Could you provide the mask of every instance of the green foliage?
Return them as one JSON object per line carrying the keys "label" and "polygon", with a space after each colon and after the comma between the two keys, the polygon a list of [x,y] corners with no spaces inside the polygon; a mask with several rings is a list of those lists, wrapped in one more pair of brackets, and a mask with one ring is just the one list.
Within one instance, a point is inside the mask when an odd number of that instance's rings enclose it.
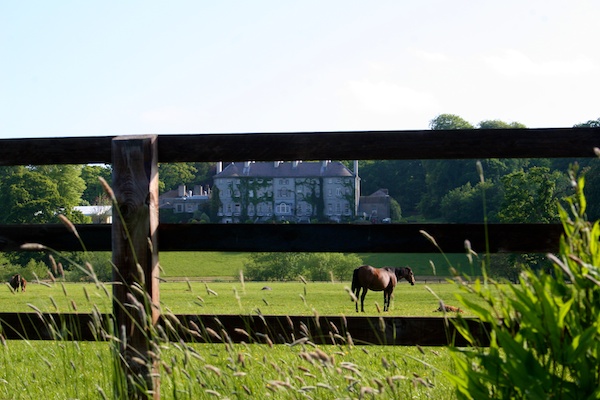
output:
{"label": "green foliage", "polygon": [[159,183],[159,192],[162,193],[170,190],[177,189],[179,185],[186,184],[192,181],[197,170],[192,163],[159,163],[159,174],[160,178]]}
{"label": "green foliage", "polygon": [[75,223],[83,221],[83,215],[72,209],[81,203],[81,195],[85,187],[85,182],[80,178],[81,170],[79,166],[68,166],[12,167],[4,167],[0,173],[0,207],[3,211],[0,215],[0,223],[41,223],[58,222],[57,215],[63,214]]}
{"label": "green foliage", "polygon": [[595,158],[590,164],[588,168],[585,169],[585,177],[586,181],[585,192],[586,199],[588,200],[588,206],[586,210],[589,220],[595,220],[600,219],[600,159]]}
{"label": "green foliage", "polygon": [[26,280],[31,281],[37,278],[42,279],[47,277],[48,268],[44,262],[31,259],[23,266],[17,264],[13,264],[9,262],[3,262],[0,266],[0,279],[6,282],[15,274],[19,274],[25,278]]}
{"label": "green foliage", "polygon": [[394,198],[390,197],[390,210],[391,220],[395,222],[401,221],[402,217],[402,210],[400,205]]}
{"label": "green foliage", "polygon": [[452,114],[441,114],[436,117],[430,121],[430,128],[433,130],[443,130],[466,129],[474,129],[473,125],[468,122],[462,118],[456,115]]}
{"label": "green foliage", "polygon": [[334,279],[349,279],[354,268],[362,264],[362,260],[356,254],[326,253],[252,253],[249,258],[249,262],[245,265],[244,274],[248,280],[272,281],[270,280],[283,281],[295,280],[300,276],[313,281],[322,281]]}
{"label": "green foliage", "polygon": [[480,129],[507,129],[511,128],[516,129],[524,129],[527,127],[522,124],[517,122],[507,123],[503,121],[499,120],[484,120],[478,124]]}
{"label": "green foliage", "polygon": [[563,175],[557,172],[551,173],[549,169],[544,167],[534,167],[526,171],[518,171],[510,173],[502,178],[502,182],[504,186],[504,203],[498,215],[501,222],[522,223],[546,223],[556,221],[557,217],[554,205],[557,199],[557,189],[559,181]]}
{"label": "green foliage", "polygon": [[[462,186],[449,191],[442,199],[441,204],[441,211],[447,221],[453,223],[483,223],[486,215],[488,222],[494,222],[496,219],[496,214],[501,196],[498,185],[485,181],[487,182],[479,182],[474,186],[469,182]],[[484,210],[483,191],[485,191],[485,200],[486,209],[484,215]]]}
{"label": "green foliage", "polygon": [[[113,281],[113,271],[112,254],[109,252],[87,252],[75,255],[65,273],[65,280],[75,282],[83,281],[88,282],[96,280],[102,282],[109,282]],[[91,274],[89,269],[85,266],[89,264],[93,269],[94,274]]]}
{"label": "green foliage", "polygon": [[82,196],[82,205],[111,205],[111,201],[106,194],[104,189],[100,182],[99,178],[101,177],[110,184],[112,179],[112,167],[109,165],[104,166],[98,165],[86,165],[82,167],[81,173],[81,177],[84,181],[86,186]]}
{"label": "green foliage", "polygon": [[471,309],[479,319],[490,324],[490,348],[481,348],[469,332],[461,319],[455,325],[474,347],[452,349],[457,368],[447,376],[455,383],[458,397],[467,399],[498,398],[514,399],[583,398],[600,398],[600,257],[600,226],[598,222],[591,224],[585,218],[586,201],[583,192],[584,180],[571,175],[576,194],[566,199],[566,205],[557,207],[565,231],[561,239],[559,256],[548,255],[552,262],[552,273],[536,273],[529,269],[523,270],[518,284],[502,287],[486,279],[462,286],[469,295],[476,295],[487,303],[488,307],[480,307],[466,296],[458,296],[462,305]]}
{"label": "green foliage", "polygon": [[402,208],[405,213],[415,213],[421,197],[425,191],[425,172],[421,160],[368,160],[359,162],[359,173],[361,180],[361,191],[363,195],[369,195],[382,188],[387,189],[390,195]]}

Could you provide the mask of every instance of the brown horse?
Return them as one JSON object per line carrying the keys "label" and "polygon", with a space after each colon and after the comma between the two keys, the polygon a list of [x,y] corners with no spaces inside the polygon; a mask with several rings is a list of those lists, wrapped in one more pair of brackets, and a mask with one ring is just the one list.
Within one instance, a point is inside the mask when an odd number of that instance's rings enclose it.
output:
{"label": "brown horse", "polygon": [[18,292],[20,288],[22,292],[24,292],[26,288],[27,282],[20,274],[16,274],[11,277],[9,284],[13,290]]}
{"label": "brown horse", "polygon": [[404,278],[414,286],[415,279],[411,268],[407,267],[398,268],[394,267],[375,268],[368,265],[364,265],[355,269],[353,275],[351,288],[356,298],[356,310],[358,313],[358,299],[362,288],[362,295],[360,296],[361,306],[361,311],[364,312],[364,300],[368,290],[379,291],[384,291],[384,311],[388,311],[393,291],[398,281]]}

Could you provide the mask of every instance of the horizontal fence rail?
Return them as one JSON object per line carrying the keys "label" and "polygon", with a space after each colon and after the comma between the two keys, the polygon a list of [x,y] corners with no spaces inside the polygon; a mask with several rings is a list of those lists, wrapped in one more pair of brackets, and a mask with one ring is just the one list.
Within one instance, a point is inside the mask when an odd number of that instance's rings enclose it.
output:
{"label": "horizontal fence rail", "polygon": [[[209,134],[158,135],[158,161],[164,163],[178,162],[257,161],[334,159],[339,160],[434,159],[513,158],[549,158],[594,157],[593,147],[600,147],[600,128],[548,128],[544,129],[482,129],[460,130],[384,131],[287,133]],[[0,139],[0,165],[30,165],[112,163],[111,142],[114,137],[75,137],[71,138]]]}
{"label": "horizontal fence rail", "polygon": [[[158,229],[159,251],[232,251],[255,252],[288,252],[435,253],[441,250],[446,253],[465,253],[465,239],[470,241],[472,249],[477,252],[545,253],[557,251],[563,229],[560,224],[439,224],[378,224],[374,225],[348,224],[160,224]],[[0,251],[19,251],[22,244],[37,243],[57,251],[82,251],[82,245],[71,231],[61,224],[40,225],[0,225]],[[81,240],[87,251],[111,251],[111,224],[75,225]],[[422,232],[432,236],[440,249],[435,246]]]}
{"label": "horizontal fence rail", "polygon": [[[204,343],[222,342],[227,343],[295,344],[308,340],[316,344],[396,345],[445,346],[452,343],[458,346],[470,345],[455,328],[448,318],[430,317],[323,316],[319,317],[308,316],[238,315],[211,315],[181,314],[177,315],[162,316],[158,323],[171,340]],[[106,341],[113,314],[59,313],[0,313],[0,329],[5,340],[53,340]],[[489,326],[471,318],[465,318],[464,321],[479,344],[483,346],[489,345]]]}

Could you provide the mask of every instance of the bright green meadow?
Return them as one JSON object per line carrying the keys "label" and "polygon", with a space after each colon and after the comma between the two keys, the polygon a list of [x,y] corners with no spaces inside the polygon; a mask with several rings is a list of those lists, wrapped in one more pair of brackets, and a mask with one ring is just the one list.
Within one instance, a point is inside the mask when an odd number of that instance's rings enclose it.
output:
{"label": "bright green meadow", "polygon": [[[323,399],[379,397],[404,399],[415,398],[455,399],[452,385],[442,371],[453,371],[447,348],[427,348],[342,345],[332,346],[315,346],[308,342],[299,345],[201,344],[163,343],[161,355],[161,399],[248,398],[306,398]],[[0,349],[0,398],[23,399],[51,398],[56,399],[93,399],[114,398],[113,387],[114,366],[109,343],[7,341]],[[193,280],[160,283],[162,310],[177,313],[220,314],[249,314],[356,315],[348,290],[351,282],[244,282],[238,281],[221,282]],[[106,284],[76,283],[39,283],[31,282],[24,293],[13,293],[8,289],[0,291],[3,311],[90,312],[94,306],[101,312],[109,312],[112,305],[110,298],[111,286]],[[390,312],[383,315],[408,316],[442,316],[436,312],[438,296],[449,304],[455,304],[454,295],[459,290],[457,285],[445,283],[417,283],[414,287],[403,281],[396,289]],[[382,305],[382,292],[369,292],[365,302],[366,314],[379,315],[377,305]]]}

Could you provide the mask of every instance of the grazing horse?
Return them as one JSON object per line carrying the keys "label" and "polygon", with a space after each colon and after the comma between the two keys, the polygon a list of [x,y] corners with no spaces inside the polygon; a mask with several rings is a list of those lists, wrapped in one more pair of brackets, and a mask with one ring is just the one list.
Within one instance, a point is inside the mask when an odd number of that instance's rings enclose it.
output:
{"label": "grazing horse", "polygon": [[9,284],[13,290],[14,291],[19,291],[20,288],[22,292],[24,292],[26,288],[27,282],[20,274],[16,274],[11,277]]}
{"label": "grazing horse", "polygon": [[388,311],[391,298],[394,289],[398,281],[404,278],[414,286],[415,279],[411,268],[407,267],[398,268],[392,267],[375,268],[368,265],[364,265],[355,269],[353,275],[351,288],[356,298],[356,310],[358,313],[358,299],[362,288],[362,295],[360,296],[361,306],[361,311],[364,312],[364,300],[368,290],[379,291],[384,291],[384,311]]}

